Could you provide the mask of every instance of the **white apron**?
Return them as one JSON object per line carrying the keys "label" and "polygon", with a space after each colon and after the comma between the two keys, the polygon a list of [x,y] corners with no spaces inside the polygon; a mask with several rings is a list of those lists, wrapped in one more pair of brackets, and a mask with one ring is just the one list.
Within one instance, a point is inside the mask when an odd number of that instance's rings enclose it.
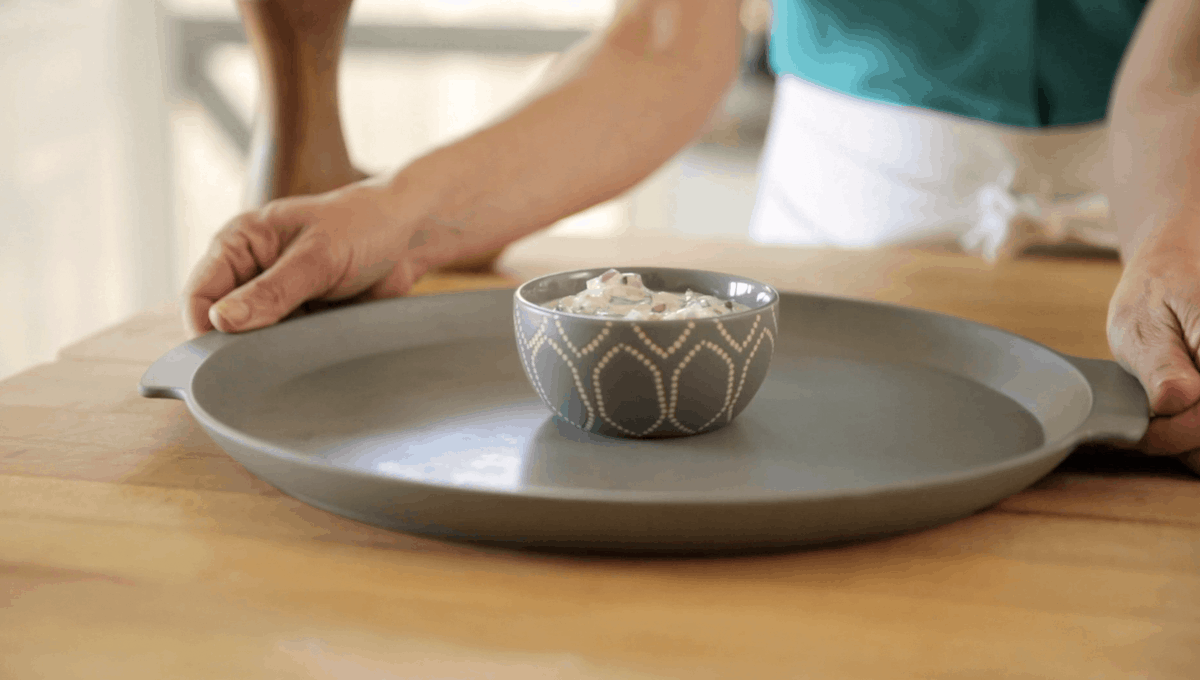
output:
{"label": "white apron", "polygon": [[1107,201],[1100,189],[1106,158],[1106,129],[1104,123],[1036,130],[1002,126],[929,110],[878,103],[831,91],[788,74],[777,78],[775,103],[762,162],[758,197],[750,228],[751,239],[763,243],[817,245],[858,248],[957,244],[965,251],[991,260],[1015,254],[1028,245],[1074,240],[1109,248],[1117,247],[1116,232],[1107,223]]}

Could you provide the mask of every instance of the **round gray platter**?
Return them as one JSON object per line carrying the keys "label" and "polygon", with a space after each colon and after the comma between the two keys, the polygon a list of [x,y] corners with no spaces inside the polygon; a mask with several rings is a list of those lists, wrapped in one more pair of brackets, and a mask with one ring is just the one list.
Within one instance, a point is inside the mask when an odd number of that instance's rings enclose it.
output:
{"label": "round gray platter", "polygon": [[1018,492],[1049,472],[1079,443],[1094,440],[1137,441],[1148,426],[1146,395],[1136,380],[1112,362],[1067,357],[1018,336],[960,319],[895,306],[819,296],[782,295],[778,344],[767,381],[734,423],[710,434],[667,440],[612,439],[586,433],[552,417],[526,380],[512,334],[512,290],[390,300],[341,308],[242,335],[211,333],[171,350],[147,370],[139,387],[144,396],[182,399],[211,438],[252,472],[295,498],[347,517],[400,531],[518,547],[657,553],[776,549],[890,535],[954,521]]}

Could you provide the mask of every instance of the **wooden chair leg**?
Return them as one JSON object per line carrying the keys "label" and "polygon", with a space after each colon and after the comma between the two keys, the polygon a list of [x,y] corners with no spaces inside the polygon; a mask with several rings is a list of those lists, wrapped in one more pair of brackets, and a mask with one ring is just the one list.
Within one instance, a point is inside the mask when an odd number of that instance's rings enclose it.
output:
{"label": "wooden chair leg", "polygon": [[344,32],[352,0],[238,0],[239,11],[259,68],[261,93],[251,147],[245,197],[248,208],[282,197],[328,191],[365,177],[352,166],[345,142],[338,105],[338,68],[342,51]]}
{"label": "wooden chair leg", "polygon": [[[326,192],[367,177],[353,166],[344,137],[339,108],[338,71],[352,0],[238,0],[239,12],[259,68],[261,93],[251,146],[245,194],[246,208],[262,205],[275,198]],[[447,272],[492,272],[501,249],[455,262],[440,268]]]}

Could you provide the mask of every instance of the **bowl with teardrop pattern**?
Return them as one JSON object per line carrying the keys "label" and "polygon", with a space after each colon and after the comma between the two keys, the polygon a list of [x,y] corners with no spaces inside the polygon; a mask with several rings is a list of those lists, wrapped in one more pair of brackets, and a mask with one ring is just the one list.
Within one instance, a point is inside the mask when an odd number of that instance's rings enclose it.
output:
{"label": "bowl with teardrop pattern", "polygon": [[619,272],[639,274],[648,289],[682,293],[689,290],[744,304],[749,310],[705,318],[632,320],[555,311],[544,304],[584,290],[587,281],[604,273],[608,268],[568,271],[536,278],[521,285],[514,294],[514,334],[524,369],[535,392],[553,414],[583,430],[606,436],[634,438],[679,437],[706,433],[728,425],[746,408],[767,376],[778,333],[779,294],[767,284],[741,276],[701,270],[647,267],[620,267]]}

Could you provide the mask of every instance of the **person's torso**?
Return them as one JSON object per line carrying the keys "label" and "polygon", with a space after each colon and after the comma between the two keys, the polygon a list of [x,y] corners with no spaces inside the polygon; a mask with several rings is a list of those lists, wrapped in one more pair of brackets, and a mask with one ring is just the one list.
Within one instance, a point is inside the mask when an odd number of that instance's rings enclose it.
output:
{"label": "person's torso", "polygon": [[876,101],[932,109],[1006,125],[1037,127],[1086,123],[1103,119],[1119,63],[1146,2],[1141,0],[776,0],[770,60],[775,72],[792,74],[827,88]]}

